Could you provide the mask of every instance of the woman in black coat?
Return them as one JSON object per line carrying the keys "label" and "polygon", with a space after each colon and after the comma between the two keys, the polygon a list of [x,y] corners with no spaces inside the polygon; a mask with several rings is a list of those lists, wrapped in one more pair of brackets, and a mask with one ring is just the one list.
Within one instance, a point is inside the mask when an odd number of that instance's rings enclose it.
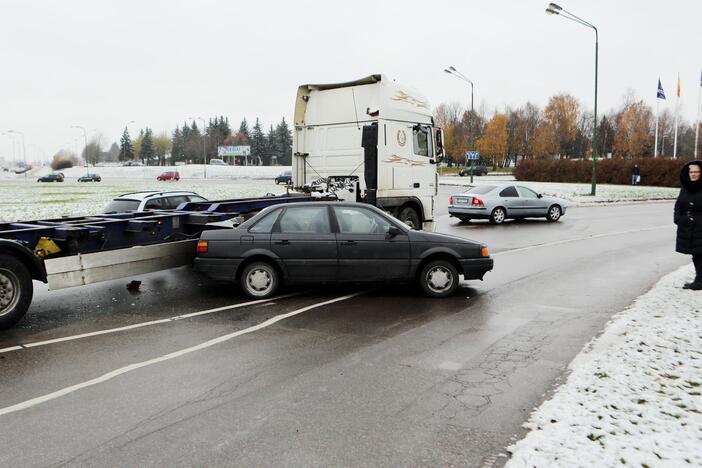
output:
{"label": "woman in black coat", "polygon": [[674,207],[674,221],[677,226],[676,251],[685,254],[691,254],[696,272],[694,281],[683,285],[683,289],[702,290],[702,179],[701,175],[702,167],[702,161],[697,160],[686,164],[681,171],[681,190]]}

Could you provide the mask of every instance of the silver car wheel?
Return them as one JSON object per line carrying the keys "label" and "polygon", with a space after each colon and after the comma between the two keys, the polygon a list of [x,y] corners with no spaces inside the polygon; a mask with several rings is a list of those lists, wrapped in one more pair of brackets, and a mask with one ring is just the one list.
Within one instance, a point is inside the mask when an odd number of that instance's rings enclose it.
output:
{"label": "silver car wheel", "polygon": [[505,221],[506,215],[505,211],[503,208],[497,207],[499,208],[495,208],[492,214],[492,221],[496,224],[500,224]]}
{"label": "silver car wheel", "polygon": [[549,208],[548,217],[550,221],[556,221],[560,218],[561,214],[561,208],[556,205],[553,206]]}
{"label": "silver car wheel", "polygon": [[259,296],[260,295],[265,295],[273,288],[273,274],[269,267],[261,266],[259,267],[248,271],[245,282],[248,290],[253,295]]}
{"label": "silver car wheel", "polygon": [[441,293],[451,288],[454,280],[452,272],[440,265],[438,265],[426,272],[426,284],[430,290],[436,293]]}
{"label": "silver car wheel", "polygon": [[0,269],[0,317],[1,317],[11,312],[16,306],[19,299],[18,289],[19,291],[19,280],[13,272],[5,269]]}

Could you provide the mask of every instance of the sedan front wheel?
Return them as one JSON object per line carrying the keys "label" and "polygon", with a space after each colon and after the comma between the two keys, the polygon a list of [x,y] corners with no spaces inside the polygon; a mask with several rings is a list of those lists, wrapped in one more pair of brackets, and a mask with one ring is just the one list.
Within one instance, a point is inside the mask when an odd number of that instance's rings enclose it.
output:
{"label": "sedan front wheel", "polygon": [[560,207],[557,205],[553,205],[549,208],[548,212],[547,217],[546,217],[549,222],[555,222],[559,220],[561,216],[562,212]]}
{"label": "sedan front wheel", "polygon": [[420,285],[424,292],[431,297],[440,298],[448,297],[454,293],[458,286],[459,279],[456,267],[451,263],[445,260],[435,260],[429,262],[421,271],[419,279]]}

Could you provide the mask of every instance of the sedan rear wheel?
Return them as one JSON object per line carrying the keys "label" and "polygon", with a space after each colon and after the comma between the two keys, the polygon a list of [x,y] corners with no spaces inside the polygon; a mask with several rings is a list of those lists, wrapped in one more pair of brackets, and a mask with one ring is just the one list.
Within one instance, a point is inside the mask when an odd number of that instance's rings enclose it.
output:
{"label": "sedan rear wheel", "polygon": [[558,205],[553,205],[549,208],[548,212],[547,217],[546,217],[549,222],[555,222],[559,220],[562,214],[561,209]]}
{"label": "sedan rear wheel", "polygon": [[263,299],[268,298],[274,295],[278,287],[279,281],[279,276],[276,269],[270,264],[266,262],[253,262],[245,267],[240,278],[240,284],[245,294],[250,297],[256,299]]}
{"label": "sedan rear wheel", "polygon": [[419,277],[420,285],[425,293],[432,297],[440,298],[447,297],[453,294],[458,286],[458,272],[455,266],[446,260],[435,260],[429,262],[422,270]]}
{"label": "sedan rear wheel", "polygon": [[495,224],[501,224],[505,221],[506,217],[506,212],[504,208],[500,207],[496,207],[492,212],[490,218],[490,223]]}

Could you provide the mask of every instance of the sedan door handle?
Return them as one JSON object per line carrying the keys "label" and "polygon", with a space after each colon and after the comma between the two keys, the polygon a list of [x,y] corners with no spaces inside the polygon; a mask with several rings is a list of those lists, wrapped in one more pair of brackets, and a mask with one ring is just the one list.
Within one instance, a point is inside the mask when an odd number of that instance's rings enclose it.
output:
{"label": "sedan door handle", "polygon": [[348,240],[346,241],[342,241],[342,245],[353,246],[357,245],[357,242],[352,240]]}
{"label": "sedan door handle", "polygon": [[290,243],[290,241],[288,240],[282,240],[280,241],[276,241],[275,244],[278,245],[289,245]]}

